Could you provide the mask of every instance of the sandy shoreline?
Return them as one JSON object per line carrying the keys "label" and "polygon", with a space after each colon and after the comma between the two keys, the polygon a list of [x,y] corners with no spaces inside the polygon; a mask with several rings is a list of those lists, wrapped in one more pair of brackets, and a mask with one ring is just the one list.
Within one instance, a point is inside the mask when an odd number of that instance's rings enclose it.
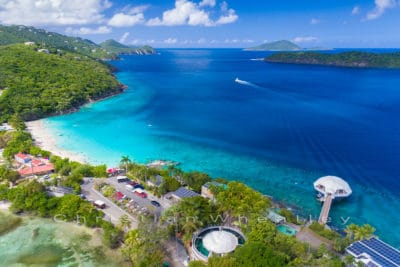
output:
{"label": "sandy shoreline", "polygon": [[36,145],[40,147],[45,150],[49,151],[53,154],[64,158],[68,158],[73,161],[76,161],[82,163],[87,163],[89,162],[88,158],[83,155],[83,153],[74,152],[63,149],[58,146],[56,140],[50,131],[46,127],[45,123],[41,120],[26,122],[27,130],[31,133]]}

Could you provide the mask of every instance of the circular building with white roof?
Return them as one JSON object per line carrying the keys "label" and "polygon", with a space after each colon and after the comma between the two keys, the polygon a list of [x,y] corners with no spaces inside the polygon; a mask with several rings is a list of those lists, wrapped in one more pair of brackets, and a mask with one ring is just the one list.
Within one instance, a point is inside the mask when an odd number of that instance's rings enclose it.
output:
{"label": "circular building with white roof", "polygon": [[349,196],[353,193],[349,185],[346,181],[339,177],[335,176],[325,176],[320,178],[314,182],[314,186],[315,190],[319,192],[322,196],[324,200],[328,195],[330,195],[332,199],[339,198],[344,198]]}
{"label": "circular building with white roof", "polygon": [[216,255],[224,255],[233,252],[237,247],[245,243],[245,238],[243,234],[238,230],[230,227],[220,226],[215,226],[203,229],[194,235],[192,241],[192,255],[195,260],[207,261],[209,256]]}

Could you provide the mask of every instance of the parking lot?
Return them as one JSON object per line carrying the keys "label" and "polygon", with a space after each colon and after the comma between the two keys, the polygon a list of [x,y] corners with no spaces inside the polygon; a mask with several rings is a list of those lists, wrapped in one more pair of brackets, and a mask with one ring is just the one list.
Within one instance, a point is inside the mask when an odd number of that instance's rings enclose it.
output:
{"label": "parking lot", "polygon": [[106,208],[102,209],[106,216],[106,219],[108,219],[113,223],[118,225],[119,219],[122,215],[128,215],[132,222],[132,228],[136,228],[138,224],[138,220],[130,214],[125,211],[119,207],[110,200],[94,189],[94,179],[92,178],[85,178],[83,183],[81,187],[81,191],[89,201],[93,201],[100,200],[102,201],[106,204]]}
{"label": "parking lot", "polygon": [[[106,179],[106,183],[107,183],[113,186],[117,191],[121,192],[126,196],[134,201],[134,203],[137,203],[139,207],[145,207],[147,208],[154,213],[157,218],[161,215],[162,212],[165,208],[162,202],[165,202],[161,199],[156,197],[147,191],[144,192],[146,192],[148,196],[147,198],[143,198],[139,196],[138,196],[131,190],[125,186],[129,183],[125,182],[119,183],[116,177],[111,177]],[[162,205],[159,207],[157,207],[152,204],[151,203],[152,199],[160,203]]]}

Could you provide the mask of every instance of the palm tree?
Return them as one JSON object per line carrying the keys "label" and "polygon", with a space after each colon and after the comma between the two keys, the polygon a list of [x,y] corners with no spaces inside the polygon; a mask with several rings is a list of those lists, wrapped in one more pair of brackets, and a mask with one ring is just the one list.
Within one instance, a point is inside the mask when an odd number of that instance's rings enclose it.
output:
{"label": "palm tree", "polygon": [[355,233],[357,232],[358,228],[358,226],[357,225],[352,223],[353,224],[348,225],[345,229],[344,231],[346,232],[348,238],[349,237],[351,239],[355,239]]}
{"label": "palm tree", "polygon": [[130,156],[124,155],[126,156],[122,156],[120,163],[126,166],[125,167],[126,175],[128,172],[128,164],[132,162],[131,161],[129,157]]}
{"label": "palm tree", "polygon": [[126,214],[122,215],[119,219],[119,224],[118,226],[126,232],[128,228],[129,229],[130,228],[132,223],[128,216]]}
{"label": "palm tree", "polygon": [[376,229],[370,225],[368,224],[364,224],[366,225],[361,226],[358,231],[357,234],[357,240],[361,240],[370,238],[372,236]]}

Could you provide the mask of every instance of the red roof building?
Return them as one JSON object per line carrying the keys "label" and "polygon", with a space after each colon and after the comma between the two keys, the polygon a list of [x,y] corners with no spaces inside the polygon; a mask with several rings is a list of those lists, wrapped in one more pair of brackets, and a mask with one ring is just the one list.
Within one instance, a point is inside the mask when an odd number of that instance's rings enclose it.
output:
{"label": "red roof building", "polygon": [[34,175],[41,175],[48,174],[54,172],[54,165],[51,163],[44,163],[44,164],[37,166],[36,166],[32,164],[32,166],[26,166],[18,170],[19,174],[23,177]]}
{"label": "red roof building", "polygon": [[29,155],[21,153],[17,153],[16,155],[15,153],[14,159],[18,162],[22,164],[25,164],[30,162],[31,161],[31,157]]}

